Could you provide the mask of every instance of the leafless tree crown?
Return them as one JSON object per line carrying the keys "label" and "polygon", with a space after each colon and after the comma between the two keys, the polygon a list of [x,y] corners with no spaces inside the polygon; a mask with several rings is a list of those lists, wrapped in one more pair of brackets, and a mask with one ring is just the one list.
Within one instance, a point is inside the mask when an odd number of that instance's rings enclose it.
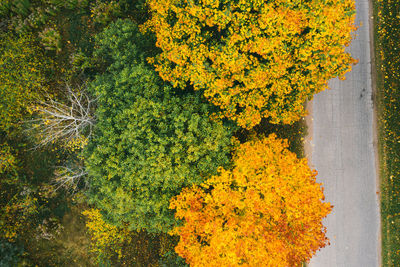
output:
{"label": "leafless tree crown", "polygon": [[58,141],[69,142],[84,137],[89,138],[92,132],[95,119],[93,113],[94,103],[96,100],[90,98],[86,90],[86,85],[84,84],[77,90],[72,89],[69,84],[66,84],[66,101],[58,101],[51,97],[44,101],[39,102],[36,109],[39,114],[39,118],[33,120],[34,124],[33,129],[39,130],[40,135],[39,146],[43,146]]}

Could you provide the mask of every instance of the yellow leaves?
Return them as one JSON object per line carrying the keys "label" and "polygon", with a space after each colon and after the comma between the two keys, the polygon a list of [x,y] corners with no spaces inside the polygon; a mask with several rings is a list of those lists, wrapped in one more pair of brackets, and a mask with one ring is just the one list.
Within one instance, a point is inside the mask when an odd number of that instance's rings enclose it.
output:
{"label": "yellow leaves", "polygon": [[330,211],[330,203],[322,203],[323,193],[320,185],[315,182],[316,172],[309,168],[306,159],[298,159],[295,154],[287,150],[288,144],[286,140],[277,139],[274,134],[269,137],[244,143],[239,146],[233,158],[233,166],[232,170],[219,169],[219,174],[209,179],[203,185],[184,189],[181,194],[171,199],[171,208],[176,209],[176,217],[184,220],[184,225],[174,229],[174,233],[180,235],[181,239],[175,250],[192,266],[294,266],[308,260],[316,251],[327,243],[322,220]]}
{"label": "yellow leaves", "polygon": [[[157,45],[163,52],[154,58],[154,64],[161,77],[176,86],[184,88],[188,82],[192,84],[195,90],[203,90],[205,97],[212,103],[221,109],[221,113],[216,116],[229,118],[237,122],[240,126],[249,129],[258,124],[262,118],[268,118],[275,123],[292,123],[304,114],[303,104],[307,97],[326,88],[325,84],[330,79],[337,76],[341,77],[352,68],[353,58],[344,52],[344,47],[352,39],[351,32],[355,30],[354,21],[354,0],[340,1],[329,0],[323,5],[317,0],[299,4],[294,9],[294,4],[283,1],[270,2],[261,0],[241,1],[234,3],[227,1],[211,1],[205,0],[198,3],[190,1],[163,1],[149,0],[149,6],[153,17],[141,28],[154,31],[157,38]],[[176,19],[170,19],[172,14],[176,15]],[[253,77],[254,70],[258,71]]]}
{"label": "yellow leaves", "polygon": [[88,143],[88,138],[82,135],[78,137],[73,139],[68,140],[68,141],[61,144],[63,148],[65,148],[69,150],[70,151],[78,151],[84,148]]}
{"label": "yellow leaves", "polygon": [[2,208],[2,213],[0,213],[0,238],[4,238],[10,240],[8,241],[14,242],[15,240],[22,231],[26,230],[31,221],[30,222],[30,217],[37,213],[38,204],[38,200],[36,197],[32,197],[29,193],[22,199],[13,199],[9,200],[7,204]]}
{"label": "yellow leaves", "polygon": [[124,228],[118,228],[105,222],[102,217],[100,210],[96,209],[90,209],[82,212],[83,215],[87,218],[86,225],[88,229],[91,236],[92,242],[92,251],[100,254],[104,254],[106,250],[111,247],[117,255],[121,258],[122,254],[122,247],[115,244],[122,243],[125,239],[130,238],[129,236],[130,232]]}
{"label": "yellow leaves", "polygon": [[13,155],[13,151],[12,150],[7,143],[2,143],[4,144],[0,144],[0,174],[10,171],[11,171],[17,167],[17,158]]}
{"label": "yellow leaves", "polygon": [[16,38],[6,34],[0,34],[0,107],[1,111],[0,116],[0,128],[7,130],[10,126],[14,124],[25,115],[32,112],[30,107],[32,102],[40,98],[45,88],[45,78],[42,73],[48,60],[44,60],[42,53],[35,45],[30,36],[23,36]]}
{"label": "yellow leaves", "polygon": [[159,13],[163,15],[166,15],[168,11],[168,9],[174,1],[175,2],[177,1],[165,0],[160,0],[158,1],[149,1],[148,4],[150,9],[154,10],[158,10]]}

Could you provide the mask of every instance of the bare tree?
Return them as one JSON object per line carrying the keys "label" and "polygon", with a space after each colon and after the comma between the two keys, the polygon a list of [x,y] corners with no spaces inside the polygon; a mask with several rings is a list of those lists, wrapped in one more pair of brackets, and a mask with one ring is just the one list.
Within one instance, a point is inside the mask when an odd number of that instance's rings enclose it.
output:
{"label": "bare tree", "polygon": [[[39,101],[36,105],[35,109],[37,113],[35,118],[27,122],[31,127],[26,131],[33,131],[38,138],[37,144],[33,149],[48,145],[54,142],[59,142],[65,145],[72,141],[81,141],[87,139],[91,136],[95,121],[94,112],[96,99],[90,97],[87,91],[85,82],[80,87],[71,88],[70,84],[66,83],[64,95],[60,95],[58,99],[48,96],[45,101]],[[56,191],[62,188],[72,193],[76,193],[80,188],[88,186],[86,180],[87,174],[82,159],[73,156],[73,159],[65,160],[61,166],[55,166],[53,182]]]}
{"label": "bare tree", "polygon": [[39,114],[39,118],[33,120],[33,129],[39,130],[41,138],[37,147],[46,145],[56,141],[62,141],[66,143],[72,140],[84,137],[88,138],[91,135],[95,119],[93,113],[94,103],[97,99],[91,99],[86,91],[86,84],[83,84],[77,91],[72,89],[68,83],[65,87],[66,89],[66,101],[58,101],[53,98],[49,97],[47,101],[42,101],[38,103],[37,110]]}
{"label": "bare tree", "polygon": [[86,188],[86,180],[84,179],[87,175],[87,173],[84,168],[84,166],[78,163],[79,164],[75,164],[72,166],[60,166],[56,167],[55,174],[54,182],[56,185],[56,190],[63,188],[73,193],[77,191],[79,187],[80,183],[81,185],[83,184]]}

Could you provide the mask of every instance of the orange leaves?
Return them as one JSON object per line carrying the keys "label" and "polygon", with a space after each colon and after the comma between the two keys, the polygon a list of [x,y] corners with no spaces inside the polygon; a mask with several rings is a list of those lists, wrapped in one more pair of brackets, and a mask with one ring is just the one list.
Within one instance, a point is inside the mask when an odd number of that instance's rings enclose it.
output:
{"label": "orange leaves", "polygon": [[[314,94],[324,90],[329,79],[343,75],[350,70],[354,60],[343,50],[352,38],[351,32],[355,30],[354,21],[354,0],[327,0],[323,4],[318,0],[297,3],[279,0],[272,1],[258,0],[250,0],[234,2],[226,0],[210,1],[148,0],[152,17],[141,29],[153,31],[157,38],[157,45],[163,52],[154,58],[154,64],[161,77],[176,86],[184,88],[189,81],[196,90],[202,90],[209,101],[221,109],[220,117],[225,117],[234,120],[241,126],[248,129],[258,124],[262,118],[268,118],[275,123],[292,123],[304,114],[303,103]],[[252,75],[255,70],[262,70],[263,74]]]}
{"label": "orange leaves", "polygon": [[191,266],[293,266],[309,259],[320,248],[326,245],[327,241],[322,220],[330,211],[331,207],[329,203],[323,203],[323,193],[320,185],[315,182],[316,171],[309,170],[306,159],[298,159],[295,154],[287,150],[288,145],[286,141],[278,139],[274,134],[266,138],[241,144],[236,153],[232,170],[220,169],[218,176],[214,176],[201,185],[183,190],[181,194],[171,200],[170,208],[176,209],[176,217],[183,220],[183,226],[175,228],[174,233],[180,235],[180,241],[175,251],[187,260]]}

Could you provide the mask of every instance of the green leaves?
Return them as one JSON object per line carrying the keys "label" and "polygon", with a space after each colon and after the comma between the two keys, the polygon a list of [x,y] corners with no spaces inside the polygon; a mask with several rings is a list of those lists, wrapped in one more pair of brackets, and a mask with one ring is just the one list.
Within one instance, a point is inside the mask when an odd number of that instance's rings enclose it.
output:
{"label": "green leaves", "polygon": [[[122,69],[127,64],[136,64],[144,61],[145,57],[154,56],[157,51],[154,45],[154,38],[149,35],[142,35],[139,31],[137,25],[132,22],[129,22],[125,20],[118,20],[96,36],[96,48],[93,56],[100,58],[109,68],[109,70],[113,69]],[[125,75],[124,78],[130,78]]]}
{"label": "green leaves", "polygon": [[119,21],[106,30],[101,36],[109,36],[112,40],[100,38],[99,51],[105,51],[104,55],[111,63],[106,72],[97,78],[90,86],[93,93],[98,97],[97,118],[97,131],[87,150],[87,168],[92,181],[89,196],[94,204],[105,212],[105,218],[118,226],[123,222],[129,223],[131,229],[146,229],[151,232],[169,231],[175,222],[172,212],[168,210],[169,199],[178,193],[185,186],[201,182],[211,174],[216,174],[217,166],[227,166],[229,159],[232,132],[234,128],[211,120],[208,115],[211,106],[203,102],[199,94],[185,94],[177,97],[172,88],[161,80],[152,68],[143,62],[144,58],[135,50],[138,45],[135,39],[131,37],[137,29],[133,22]]}

